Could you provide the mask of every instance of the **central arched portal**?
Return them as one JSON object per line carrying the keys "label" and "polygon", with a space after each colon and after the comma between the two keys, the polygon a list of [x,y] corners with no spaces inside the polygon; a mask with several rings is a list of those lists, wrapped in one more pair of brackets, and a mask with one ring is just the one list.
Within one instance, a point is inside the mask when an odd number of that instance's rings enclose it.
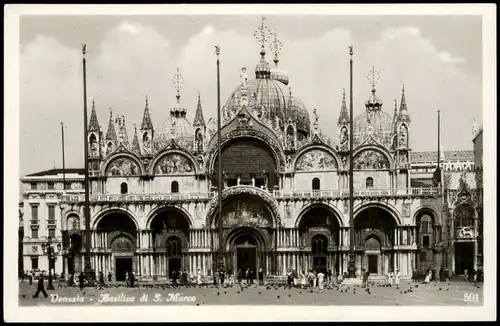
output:
{"label": "central arched portal", "polygon": [[[387,275],[391,269],[394,273],[401,264],[397,260],[399,252],[395,250],[396,241],[395,234],[397,227],[397,222],[390,212],[382,207],[372,206],[364,209],[355,216],[354,223],[354,229],[357,273],[359,274],[364,270],[373,275]],[[407,267],[403,271],[407,274]]]}
{"label": "central arched portal", "polygon": [[228,254],[228,266],[236,276],[241,269],[242,275],[246,275],[246,271],[252,272],[251,275],[255,276],[260,269],[266,272],[264,253],[265,249],[264,239],[257,229],[250,227],[242,227],[234,230],[228,237],[226,247]]}

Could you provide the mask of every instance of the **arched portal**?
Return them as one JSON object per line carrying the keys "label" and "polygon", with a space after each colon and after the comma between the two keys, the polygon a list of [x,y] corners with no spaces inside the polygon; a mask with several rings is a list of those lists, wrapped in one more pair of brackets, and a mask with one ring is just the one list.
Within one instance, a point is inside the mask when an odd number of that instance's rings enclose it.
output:
{"label": "arched portal", "polygon": [[475,247],[475,243],[477,240],[477,233],[474,222],[475,216],[475,212],[474,208],[471,204],[466,202],[461,204],[456,207],[453,214],[454,218],[454,231],[453,229],[455,240],[454,246],[455,274],[464,274],[466,269],[470,275],[470,272],[476,267],[475,260],[476,253]]}
{"label": "arched portal", "polygon": [[93,246],[99,248],[110,248],[112,252],[95,257],[94,262],[94,270],[105,273],[107,269],[114,274],[116,281],[125,281],[127,273],[138,272],[139,268],[138,256],[136,256],[137,240],[138,237],[136,224],[129,215],[122,212],[110,212],[99,220],[96,227],[96,231],[93,235]]}
{"label": "arched portal", "polygon": [[232,269],[234,274],[237,275],[241,271],[242,275],[247,275],[247,271],[253,278],[261,268],[265,274],[266,272],[266,259],[264,255],[265,247],[265,242],[262,234],[257,229],[250,227],[242,227],[234,230],[227,238],[226,247],[228,251],[228,266]]}
{"label": "arched portal", "polygon": [[340,252],[338,251],[339,241],[340,225],[338,217],[327,207],[321,205],[319,206],[314,206],[307,210],[300,219],[298,225],[298,229],[300,242],[300,246],[310,249],[305,259],[299,266],[305,271],[313,269],[317,272],[322,271],[326,274],[327,270],[339,272],[339,263]]}
{"label": "arched portal", "polygon": [[82,257],[81,253],[82,245],[82,236],[78,233],[74,233],[69,236],[67,263],[68,261],[68,275],[75,275],[75,274],[83,271]]}
{"label": "arched portal", "polygon": [[434,256],[433,247],[439,240],[439,230],[436,224],[436,219],[432,211],[424,209],[417,214],[415,219],[416,225],[416,238],[414,240],[418,247],[416,263],[416,268],[420,270],[426,270],[434,265]]}
{"label": "arched portal", "polygon": [[159,211],[152,219],[150,225],[152,237],[152,253],[151,258],[153,261],[154,268],[151,273],[154,278],[158,276],[171,278],[174,271],[178,271],[182,268],[186,266],[187,252],[189,243],[190,223],[184,213],[174,208],[169,207]]}
{"label": "arched portal", "polygon": [[368,270],[370,274],[386,275],[391,269],[395,271],[396,267],[395,252],[393,249],[395,244],[395,231],[397,223],[391,213],[384,208],[375,206],[376,207],[368,207],[359,212],[355,217],[354,222],[356,257],[356,263],[357,271]]}

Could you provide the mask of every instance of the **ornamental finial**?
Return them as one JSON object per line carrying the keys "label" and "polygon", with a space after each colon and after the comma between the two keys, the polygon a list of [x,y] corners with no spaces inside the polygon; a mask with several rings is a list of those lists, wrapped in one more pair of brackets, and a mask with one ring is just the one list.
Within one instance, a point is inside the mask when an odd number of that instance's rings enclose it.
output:
{"label": "ornamental finial", "polygon": [[375,69],[374,65],[372,65],[372,68],[369,73],[367,77],[368,80],[371,81],[372,89],[373,92],[375,89],[375,87],[378,82],[380,78],[380,73],[379,71]]}
{"label": "ornamental finial", "polygon": [[266,19],[266,17],[262,17],[261,23],[260,25],[254,33],[254,36],[258,42],[259,43],[261,44],[261,55],[265,55],[265,44],[268,40],[268,36],[270,32],[268,28],[264,23]]}
{"label": "ornamental finial", "polygon": [[182,87],[184,83],[184,80],[180,72],[178,67],[176,73],[174,76],[172,80],[177,92],[177,95],[176,95],[179,100],[180,97],[180,90]]}

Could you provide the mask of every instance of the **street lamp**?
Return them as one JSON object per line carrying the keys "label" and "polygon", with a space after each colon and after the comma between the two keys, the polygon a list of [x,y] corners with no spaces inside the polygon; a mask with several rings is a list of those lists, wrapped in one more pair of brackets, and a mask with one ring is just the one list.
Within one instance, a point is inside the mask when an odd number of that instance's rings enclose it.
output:
{"label": "street lamp", "polygon": [[47,290],[54,290],[54,288],[52,282],[52,278],[51,267],[52,257],[58,255],[61,250],[61,245],[59,242],[55,248],[52,243],[52,238],[53,237],[49,236],[46,243],[41,244],[43,253],[48,256],[49,266],[49,273]]}

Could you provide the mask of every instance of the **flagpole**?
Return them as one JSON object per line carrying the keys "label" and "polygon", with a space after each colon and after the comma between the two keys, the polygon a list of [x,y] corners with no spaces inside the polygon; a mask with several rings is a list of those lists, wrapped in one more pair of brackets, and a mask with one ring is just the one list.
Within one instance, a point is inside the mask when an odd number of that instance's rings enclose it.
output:
{"label": "flagpole", "polygon": [[220,48],[217,44],[216,48],[217,62],[217,106],[218,128],[218,207],[219,205],[218,214],[218,223],[219,245],[219,253],[218,262],[219,268],[224,268],[224,253],[223,232],[222,209],[222,189],[223,185],[222,178],[222,167],[221,144],[221,123],[220,100],[220,62],[219,58],[220,52]]}
{"label": "flagpole", "polygon": [[353,58],[352,60],[353,52],[353,48],[352,46],[349,47],[350,61],[350,108],[349,131],[350,132],[349,139],[349,222],[350,230],[349,253],[349,265],[348,270],[350,278],[354,278],[356,270],[355,262],[354,247],[354,228],[353,207],[354,203],[353,192]]}
{"label": "flagpole", "polygon": [[65,123],[61,122],[61,126],[62,142],[62,156],[63,180],[63,195],[66,188],[65,168],[65,150],[64,131],[64,124]]}
{"label": "flagpole", "polygon": [[85,276],[89,279],[94,279],[92,271],[90,255],[91,248],[90,247],[91,241],[89,207],[89,182],[88,159],[88,152],[87,123],[88,125],[87,116],[87,96],[86,73],[86,43],[82,47],[82,53],[83,57],[82,61],[83,67],[83,81],[84,123],[84,158],[85,180],[85,187],[84,185],[85,195],[84,215],[85,223],[85,231],[86,239],[85,243],[86,247],[84,259],[84,272]]}
{"label": "flagpole", "polygon": [[[437,111],[438,115],[438,138],[437,136],[438,144],[438,160],[437,167],[440,174],[440,153],[441,155],[440,150],[440,110]],[[441,181],[441,178],[438,180]]]}

